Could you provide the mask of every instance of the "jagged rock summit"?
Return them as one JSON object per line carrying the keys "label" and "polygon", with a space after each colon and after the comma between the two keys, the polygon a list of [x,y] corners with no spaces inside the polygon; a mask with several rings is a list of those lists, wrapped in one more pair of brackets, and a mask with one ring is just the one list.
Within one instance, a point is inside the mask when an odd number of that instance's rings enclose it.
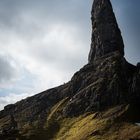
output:
{"label": "jagged rock summit", "polygon": [[89,62],[94,62],[92,61],[106,55],[115,51],[119,51],[122,56],[124,55],[124,45],[121,34],[120,30],[118,27],[118,25],[115,16],[113,12],[112,6],[109,0],[95,0],[93,4],[91,15],[92,15],[91,20],[92,18],[92,37],[91,48],[89,56]]}
{"label": "jagged rock summit", "polygon": [[94,0],[92,11],[92,41],[88,64],[75,73],[71,80],[65,84],[55,88],[47,90],[34,96],[28,98],[11,105],[6,106],[0,113],[0,139],[5,140],[9,139],[30,140],[95,140],[99,139],[104,140],[133,140],[140,139],[140,126],[137,124],[140,123],[140,70],[139,63],[136,67],[130,64],[124,59],[124,44],[122,38],[111,4],[109,0]]}

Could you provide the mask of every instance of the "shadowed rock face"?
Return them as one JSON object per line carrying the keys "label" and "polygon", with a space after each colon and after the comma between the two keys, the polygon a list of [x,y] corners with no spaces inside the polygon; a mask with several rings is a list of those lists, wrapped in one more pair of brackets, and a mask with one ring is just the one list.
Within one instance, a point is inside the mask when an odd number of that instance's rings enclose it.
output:
{"label": "shadowed rock face", "polygon": [[109,0],[94,0],[94,1],[91,14],[92,14],[92,18],[91,16],[92,22],[92,37],[91,48],[89,56],[89,63],[96,59],[97,59],[110,53],[115,51],[119,51],[122,56],[124,55],[124,46],[120,31],[117,24],[116,20],[111,4]]}
{"label": "shadowed rock face", "polygon": [[[94,0],[92,11],[92,39],[91,48],[89,56],[89,63],[75,73],[71,80],[67,83],[58,87],[45,91],[41,93],[18,102],[15,104],[6,106],[0,113],[0,138],[4,139],[8,137],[15,137],[24,132],[26,136],[26,129],[31,129],[30,127],[38,129],[43,129],[47,119],[53,115],[49,115],[53,107],[57,105],[56,111],[59,107],[59,102],[66,101],[61,109],[61,114],[59,111],[56,116],[66,118],[76,116],[90,112],[98,112],[103,111],[114,106],[128,104],[133,111],[130,116],[130,120],[136,122],[140,122],[140,111],[139,107],[140,103],[140,65],[134,66],[130,64],[125,60],[124,55],[124,46],[121,34],[116,21],[115,16],[113,12],[111,4],[109,0]],[[16,123],[16,127],[12,126]],[[126,115],[124,118],[128,117]]]}
{"label": "shadowed rock face", "polygon": [[[79,90],[74,90],[74,94],[71,100],[67,105],[64,110],[64,114],[67,116],[74,115],[75,113],[80,114],[90,111],[102,110],[109,107],[130,102],[135,101],[136,97],[136,91],[139,95],[138,90],[132,92],[132,86],[134,73],[139,77],[137,73],[137,68],[126,61],[124,57],[124,46],[121,34],[117,24],[115,16],[113,11],[112,6],[109,0],[94,0],[91,13],[92,15],[92,38],[91,49],[89,55],[89,62],[87,66],[79,71],[72,79],[72,83],[74,88]],[[135,90],[137,86],[136,85]]]}

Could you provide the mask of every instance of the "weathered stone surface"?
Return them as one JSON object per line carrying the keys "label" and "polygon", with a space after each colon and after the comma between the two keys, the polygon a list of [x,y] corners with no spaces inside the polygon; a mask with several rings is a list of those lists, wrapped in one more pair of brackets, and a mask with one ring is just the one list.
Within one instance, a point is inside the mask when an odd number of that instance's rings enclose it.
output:
{"label": "weathered stone surface", "polygon": [[[79,77],[83,77],[84,80],[81,80],[81,84],[80,83],[78,84],[82,85],[75,93],[71,99],[68,103],[64,110],[64,114],[67,116],[71,116],[78,114],[82,114],[86,112],[101,110],[103,110],[111,106],[115,106],[115,105],[128,103],[136,101],[136,97],[139,101],[140,100],[139,87],[138,75],[136,71],[136,67],[126,62],[125,58],[120,58],[120,53],[118,52],[119,53],[115,53],[110,56],[103,58],[99,59],[93,63],[87,65],[87,70],[82,70],[86,68],[84,68],[79,71],[74,77],[73,79],[79,79]],[[131,91],[134,87],[135,91]],[[92,69],[93,70],[89,71],[89,66],[91,70]],[[134,84],[133,88],[130,86]],[[77,86],[77,84],[74,84],[74,86]]]}
{"label": "weathered stone surface", "polygon": [[89,56],[89,63],[94,61],[94,60],[99,58],[107,54],[115,51],[119,51],[122,56],[124,55],[124,45],[120,31],[120,30],[116,21],[115,14],[114,16],[113,10],[111,4],[109,0],[94,0],[94,1],[91,14],[92,14],[92,18],[91,16],[92,22],[92,37],[91,48]]}
{"label": "weathered stone surface", "polygon": [[140,70],[140,61],[138,64],[137,62],[137,66]]}
{"label": "weathered stone surface", "polygon": [[[27,132],[25,131],[28,127],[29,131],[31,126],[32,129],[43,129],[47,119],[53,107],[57,106],[55,111],[61,106],[61,112],[57,111],[57,117],[59,118],[63,116],[64,118],[69,117],[78,116],[85,113],[90,112],[98,112],[103,111],[114,106],[129,105],[129,108],[132,108],[129,115],[125,114],[122,120],[128,118],[130,115],[131,121],[140,122],[140,107],[139,109],[140,101],[140,68],[139,64],[136,66],[131,65],[125,60],[124,55],[124,47],[122,37],[115,18],[110,1],[108,0],[94,0],[92,12],[92,28],[93,26],[92,41],[91,48],[89,56],[89,63],[75,73],[71,80],[67,83],[58,87],[45,91],[41,93],[18,102],[15,104],[9,105],[4,108],[4,110],[0,111],[0,139],[7,136],[4,134],[8,134],[7,138],[8,137],[15,137],[24,132],[25,136]],[[62,108],[62,106],[58,103],[66,99],[67,99]]]}

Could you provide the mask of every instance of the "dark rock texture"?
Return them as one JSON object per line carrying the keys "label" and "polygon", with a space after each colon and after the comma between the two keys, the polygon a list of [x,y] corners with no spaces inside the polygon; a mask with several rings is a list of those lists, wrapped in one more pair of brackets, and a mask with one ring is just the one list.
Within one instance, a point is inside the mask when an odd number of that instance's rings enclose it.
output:
{"label": "dark rock texture", "polygon": [[117,24],[116,20],[111,4],[109,0],[94,0],[94,1],[91,14],[92,15],[91,20],[92,18],[92,37],[91,48],[89,56],[89,62],[94,62],[92,61],[106,55],[115,51],[119,51],[122,56],[124,55],[124,46],[120,31]]}
{"label": "dark rock texture", "polygon": [[38,129],[43,127],[50,112],[53,106],[58,105],[56,104],[66,98],[68,99],[65,105],[61,114],[64,117],[69,117],[78,116],[87,112],[92,112],[103,111],[111,107],[119,105],[124,105],[129,104],[136,111],[134,116],[130,118],[136,121],[140,121],[140,115],[136,112],[140,112],[139,106],[140,104],[140,63],[136,66],[131,65],[125,60],[124,55],[124,46],[121,34],[118,26],[116,20],[111,4],[109,0],[94,0],[92,11],[92,39],[91,48],[89,56],[89,63],[73,75],[72,80],[67,83],[58,87],[48,90],[34,96],[18,102],[15,104],[6,106],[0,113],[0,135],[4,140],[5,132],[8,133],[15,131],[16,132],[21,132],[26,128],[30,126]]}

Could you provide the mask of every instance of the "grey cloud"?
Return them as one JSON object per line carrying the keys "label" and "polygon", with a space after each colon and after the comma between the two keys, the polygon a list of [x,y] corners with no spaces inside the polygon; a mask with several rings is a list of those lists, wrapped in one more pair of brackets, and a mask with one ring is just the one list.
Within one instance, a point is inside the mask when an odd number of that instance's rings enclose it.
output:
{"label": "grey cloud", "polygon": [[0,1],[0,22],[1,28],[4,28],[17,33],[18,35],[22,35],[22,37],[26,37],[27,36],[33,37],[37,36],[41,34],[41,32],[43,33],[44,28],[49,27],[50,24],[55,23],[55,24],[59,23],[63,24],[63,22],[67,22],[71,24],[71,26],[81,26],[81,29],[82,28],[86,27],[85,32],[85,37],[87,34],[86,30],[89,31],[89,28],[87,28],[87,23],[89,26],[90,22],[89,18],[90,16],[90,11],[91,1],[89,0],[86,2],[83,0],[76,0],[78,1],[70,0],[72,1],[60,0],[58,3],[58,0],[51,0],[53,1],[45,0],[30,0],[26,1],[12,0],[14,1],[8,0],[4,0],[6,1]]}
{"label": "grey cloud", "polygon": [[88,62],[86,60],[87,58],[86,54],[87,50],[85,53],[79,51],[79,54],[75,53],[77,54],[70,53],[65,50],[62,51],[62,52],[59,50],[54,52],[53,53],[51,49],[49,49],[45,50],[47,51],[43,50],[40,51],[36,54],[38,59],[43,62],[46,63],[46,67],[48,65],[53,66],[57,69],[69,73],[70,71],[75,72],[75,70],[79,70],[77,69],[81,67]]}
{"label": "grey cloud", "polygon": [[16,68],[13,64],[14,62],[13,63],[10,57],[9,59],[9,57],[4,55],[0,55],[0,84],[7,83],[8,83],[13,80],[17,78],[17,73],[18,73]]}

